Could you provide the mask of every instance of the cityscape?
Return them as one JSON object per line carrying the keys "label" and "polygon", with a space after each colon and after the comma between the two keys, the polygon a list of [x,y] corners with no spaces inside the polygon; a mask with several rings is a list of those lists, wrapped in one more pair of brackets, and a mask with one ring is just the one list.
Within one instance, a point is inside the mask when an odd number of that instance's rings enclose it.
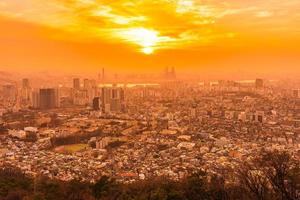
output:
{"label": "cityscape", "polygon": [[0,0],[0,200],[300,200],[300,41],[299,16],[300,2],[296,0],[284,2],[277,0],[247,2],[243,1],[153,0],[132,1],[68,0],[59,1],[31,0]]}
{"label": "cityscape", "polygon": [[213,82],[186,82],[176,78],[175,68],[164,73],[162,82],[155,84],[109,84],[105,81],[104,68],[98,80],[74,78],[70,83],[71,87],[61,85],[56,88],[31,88],[31,80],[25,78],[15,84],[2,85],[1,95],[1,165],[10,165],[22,169],[25,173],[34,176],[38,174],[66,181],[81,178],[87,181],[94,181],[103,175],[112,176],[121,181],[128,182],[155,176],[167,176],[173,179],[179,179],[200,168],[216,173],[219,166],[235,167],[238,163],[253,157],[259,149],[286,150],[295,154],[299,159],[300,143],[300,91],[294,83],[294,89],[290,89],[289,83],[259,79],[251,81],[229,81],[221,80]]}

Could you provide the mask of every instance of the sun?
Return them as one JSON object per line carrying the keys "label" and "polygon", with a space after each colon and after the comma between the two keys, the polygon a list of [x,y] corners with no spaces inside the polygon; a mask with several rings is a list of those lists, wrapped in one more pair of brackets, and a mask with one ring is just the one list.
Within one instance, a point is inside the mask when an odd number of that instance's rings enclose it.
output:
{"label": "sun", "polygon": [[122,35],[126,40],[134,43],[141,47],[141,52],[148,55],[152,54],[154,52],[154,48],[152,47],[156,46],[159,41],[159,39],[158,32],[156,31],[143,28],[131,28],[122,32]]}
{"label": "sun", "polygon": [[138,46],[141,53],[148,55],[153,54],[156,49],[162,48],[163,44],[167,43],[165,42],[170,42],[172,39],[167,36],[161,36],[159,31],[153,29],[143,28],[127,28],[123,30],[117,30],[116,35],[124,40],[124,41],[132,43]]}
{"label": "sun", "polygon": [[152,47],[146,47],[141,50],[144,54],[148,55],[153,54],[154,50]]}

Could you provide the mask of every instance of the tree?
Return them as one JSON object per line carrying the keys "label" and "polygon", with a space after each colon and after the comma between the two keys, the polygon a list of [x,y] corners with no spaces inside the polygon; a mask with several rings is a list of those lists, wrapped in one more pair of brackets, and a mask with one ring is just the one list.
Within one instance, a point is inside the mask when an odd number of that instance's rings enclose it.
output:
{"label": "tree", "polygon": [[252,163],[247,162],[240,165],[236,172],[236,175],[239,181],[239,184],[242,189],[242,190],[250,199],[263,200],[268,199],[269,193],[270,193],[270,189],[268,188],[269,182],[267,178],[259,168]]}
{"label": "tree", "polygon": [[201,170],[199,172],[195,173],[188,177],[186,179],[183,184],[184,192],[188,200],[200,200],[209,199],[208,192],[208,187],[207,173]]}
{"label": "tree", "polygon": [[236,172],[239,183],[242,189],[248,196],[251,199],[263,200],[266,199],[295,200],[300,198],[300,166],[298,161],[291,156],[288,152],[272,151],[268,151],[266,152],[261,152],[259,157],[249,162],[243,163]]}
{"label": "tree", "polygon": [[292,157],[289,153],[285,152],[273,151],[275,152],[263,152],[262,157],[258,162],[266,177],[272,186],[272,187],[277,194],[280,199],[289,200],[296,200],[300,198],[300,166],[299,162]]}
{"label": "tree", "polygon": [[[63,185],[60,181],[56,180],[49,179],[45,177],[41,177],[36,180],[35,192],[34,195],[35,195],[35,199],[52,200],[61,200],[65,199],[65,194],[64,190]],[[38,197],[40,198],[37,198]]]}
{"label": "tree", "polygon": [[23,195],[25,191],[30,192],[33,190],[32,180],[24,175],[22,172],[12,167],[6,166],[8,167],[4,169],[0,169],[0,199],[5,197],[10,194],[10,198],[20,196],[22,191],[22,195]]}
{"label": "tree", "polygon": [[110,178],[106,176],[102,176],[92,187],[92,192],[95,199],[98,200],[108,195],[110,190],[114,183],[114,181],[110,179]]}
{"label": "tree", "polygon": [[77,180],[73,180],[69,182],[65,185],[65,189],[66,195],[68,200],[83,200],[90,199],[90,195],[89,184],[81,182]]}

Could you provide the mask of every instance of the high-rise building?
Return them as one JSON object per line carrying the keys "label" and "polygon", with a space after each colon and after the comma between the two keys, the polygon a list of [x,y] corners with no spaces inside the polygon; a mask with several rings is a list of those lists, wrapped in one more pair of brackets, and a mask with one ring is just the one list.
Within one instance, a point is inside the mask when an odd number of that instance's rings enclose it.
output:
{"label": "high-rise building", "polygon": [[84,84],[83,82],[84,86],[84,89],[91,89],[92,87],[91,82],[92,81],[88,79],[84,79]]}
{"label": "high-rise building", "polygon": [[85,106],[91,104],[92,99],[93,101],[92,97],[90,101],[89,97],[88,90],[84,89],[82,89],[74,91],[73,97],[73,101],[74,105],[81,106]]}
{"label": "high-rise building", "polygon": [[25,78],[23,79],[22,80],[22,87],[20,93],[21,91],[20,95],[20,99],[23,105],[30,105],[32,98],[31,99],[32,93],[31,95],[32,91],[32,88],[31,90],[29,79]]}
{"label": "high-rise building", "polygon": [[256,122],[263,123],[264,122],[264,118],[265,114],[264,116],[264,111],[256,111],[255,115],[254,116],[254,121]]}
{"label": "high-rise building", "polygon": [[105,70],[106,69],[102,68],[102,80],[106,79],[105,78]]}
{"label": "high-rise building", "polygon": [[125,96],[123,88],[113,87],[111,88],[102,88],[101,101],[102,110],[104,113],[115,112],[121,112],[125,106],[124,105]]}
{"label": "high-rise building", "polygon": [[96,89],[97,87],[97,83],[95,79],[91,79],[93,80],[90,80],[90,84],[92,88]]}
{"label": "high-rise building", "polygon": [[22,87],[23,89],[27,89],[30,88],[30,84],[29,79],[25,78],[23,79],[22,80]]}
{"label": "high-rise building", "polygon": [[174,66],[173,68],[172,66],[170,70],[168,66],[167,68],[166,66],[164,74],[165,79],[172,79],[170,80],[176,79],[176,74]]}
{"label": "high-rise building", "polygon": [[73,88],[77,90],[81,89],[80,88],[80,79],[79,78],[75,78],[74,80],[73,78]]}
{"label": "high-rise building", "polygon": [[300,98],[300,89],[297,89],[293,90],[293,97],[296,98]]}
{"label": "high-rise building", "polygon": [[102,110],[105,113],[110,112],[110,100],[112,95],[111,94],[111,88],[102,88],[101,93]]}
{"label": "high-rise building", "polygon": [[120,112],[121,110],[121,102],[119,98],[112,98],[110,104],[110,111],[113,112]]}
{"label": "high-rise building", "polygon": [[105,76],[105,70],[103,67],[102,70],[99,72],[98,77],[98,81],[103,82],[104,81],[106,77]]}
{"label": "high-rise building", "polygon": [[4,85],[2,89],[2,95],[4,98],[5,99],[11,101],[15,101],[17,97],[17,89],[15,85],[9,84],[8,85]]}
{"label": "high-rise building", "polygon": [[38,109],[40,104],[39,101],[40,103],[39,91],[40,90],[36,89],[34,91],[33,89],[32,96],[32,107],[36,109]]}
{"label": "high-rise building", "polygon": [[247,120],[247,116],[246,112],[240,112],[242,113],[238,114],[238,120],[243,121],[241,122],[245,122]]}
{"label": "high-rise building", "polygon": [[101,98],[99,97],[95,97],[93,100],[93,110],[100,110],[101,106]]}
{"label": "high-rise building", "polygon": [[38,98],[39,104],[39,108],[42,109],[51,109],[59,107],[59,97],[58,90],[53,88],[48,88],[46,89],[40,89],[39,92],[39,100]]}
{"label": "high-rise building", "polygon": [[264,83],[263,79],[256,79],[255,83],[255,87],[258,89],[260,89],[264,87]]}

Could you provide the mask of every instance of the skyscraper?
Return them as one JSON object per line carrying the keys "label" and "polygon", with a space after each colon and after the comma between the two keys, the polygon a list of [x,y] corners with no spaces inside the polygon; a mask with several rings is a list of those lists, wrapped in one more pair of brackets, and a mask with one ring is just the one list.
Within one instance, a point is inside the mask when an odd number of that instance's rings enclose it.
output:
{"label": "skyscraper", "polygon": [[2,89],[2,95],[4,98],[5,99],[11,101],[15,101],[17,97],[17,90],[16,86],[11,84],[6,84],[8,85],[4,85]]}
{"label": "skyscraper", "polygon": [[20,96],[22,103],[22,104],[27,105],[29,105],[30,104],[32,99],[31,97],[32,89],[31,90],[29,79],[25,78],[23,79],[22,80],[22,87],[20,92]]}
{"label": "skyscraper", "polygon": [[29,79],[25,78],[23,79],[22,80],[22,87],[23,89],[27,89],[30,88],[30,84]]}
{"label": "skyscraper", "polygon": [[81,89],[74,91],[73,96],[73,101],[74,105],[81,106],[85,106],[89,104],[91,104],[92,98],[90,100],[89,97],[88,90],[84,89]]}
{"label": "skyscraper", "polygon": [[91,86],[91,81],[88,79],[84,79],[84,84],[83,82],[84,86],[84,89],[89,89],[93,86]]}
{"label": "skyscraper", "polygon": [[98,81],[103,82],[106,77],[105,76],[105,68],[102,68],[100,72],[98,74]]}
{"label": "skyscraper", "polygon": [[40,102],[39,90],[38,89],[34,89],[32,93],[32,107],[36,109],[38,109],[40,104],[39,102]]}
{"label": "skyscraper", "polygon": [[106,69],[102,68],[102,80],[106,79],[105,78],[105,70]]}
{"label": "skyscraper", "polygon": [[51,109],[59,107],[59,101],[58,90],[53,88],[49,88],[45,89],[40,89],[39,92],[39,108],[42,109]]}
{"label": "skyscraper", "polygon": [[123,88],[119,88],[115,86],[111,88],[102,88],[101,101],[102,110],[104,113],[115,112],[121,112],[124,107],[124,103],[125,97],[124,90]]}
{"label": "skyscraper", "polygon": [[73,81],[73,88],[77,90],[81,89],[80,88],[80,79],[78,78],[74,78]]}
{"label": "skyscraper", "polygon": [[164,75],[165,79],[167,79],[171,80],[176,79],[176,74],[174,66],[173,68],[172,66],[169,70],[169,67],[166,67],[165,70]]}
{"label": "skyscraper", "polygon": [[93,110],[100,110],[101,106],[101,101],[100,97],[95,97],[93,100]]}
{"label": "skyscraper", "polygon": [[298,98],[300,98],[300,90],[299,89],[295,89],[294,91],[293,89],[293,97]]}
{"label": "skyscraper", "polygon": [[264,121],[264,115],[265,117],[264,111],[256,111],[255,115],[254,116],[254,121],[256,122],[263,123]]}
{"label": "skyscraper", "polygon": [[256,79],[255,83],[255,87],[258,89],[260,89],[264,87],[264,83],[263,79]]}
{"label": "skyscraper", "polygon": [[105,113],[110,112],[110,100],[112,95],[111,94],[111,88],[104,88],[106,87],[102,88],[101,93],[102,110]]}

